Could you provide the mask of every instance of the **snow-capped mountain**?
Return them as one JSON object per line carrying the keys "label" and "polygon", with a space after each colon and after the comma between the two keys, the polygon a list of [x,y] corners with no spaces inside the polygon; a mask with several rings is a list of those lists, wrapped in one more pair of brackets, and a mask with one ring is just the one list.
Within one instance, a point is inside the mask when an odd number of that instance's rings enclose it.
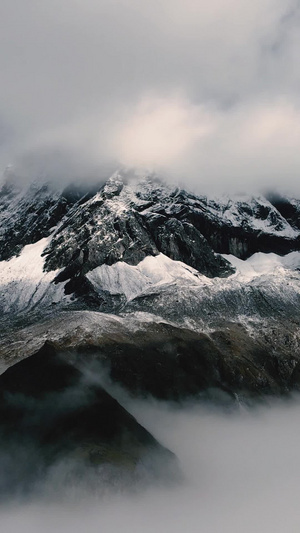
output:
{"label": "snow-capped mountain", "polygon": [[[141,346],[140,335],[143,339],[143,350],[157,339],[172,344],[178,356],[179,344],[188,343],[192,351],[189,338],[202,346],[199,357],[203,355],[206,362],[200,373],[218,372],[213,379],[205,379],[198,389],[211,385],[236,391],[253,387],[259,390],[259,383],[264,383],[266,390],[288,389],[297,382],[299,335],[300,273],[300,201],[273,195],[252,197],[244,195],[220,198],[195,195],[162,182],[155,176],[138,176],[120,170],[96,187],[69,186],[65,189],[49,184],[32,184],[23,189],[9,182],[4,185],[0,194],[1,231],[0,236],[0,308],[3,316],[2,357],[9,361],[34,353],[47,340],[52,340],[60,348],[107,344]],[[126,372],[115,371],[119,380],[124,382]],[[112,366],[117,355],[109,355]],[[147,391],[156,394],[152,384]]]}
{"label": "snow-capped mountain", "polygon": [[[23,285],[36,285],[33,296],[24,296],[23,305],[35,305],[44,295],[44,288],[52,282],[74,297],[92,295],[96,305],[100,305],[103,291],[113,295],[125,295],[127,299],[131,299],[145,289],[155,284],[187,277],[195,281],[201,273],[205,278],[226,277],[233,274],[235,268],[225,254],[245,260],[256,252],[272,252],[282,255],[300,249],[300,202],[290,201],[295,210],[299,209],[299,217],[284,218],[279,210],[267,198],[239,196],[232,199],[199,197],[163,184],[153,176],[128,180],[126,173],[117,172],[98,190],[84,190],[79,187],[56,190],[48,184],[31,184],[25,191],[6,183],[2,189],[0,199],[1,230],[0,243],[1,269],[2,286],[21,280],[20,290]],[[52,286],[50,293],[57,302],[56,292]],[[9,311],[10,296],[4,310]],[[19,301],[22,307],[20,295],[14,294]]]}

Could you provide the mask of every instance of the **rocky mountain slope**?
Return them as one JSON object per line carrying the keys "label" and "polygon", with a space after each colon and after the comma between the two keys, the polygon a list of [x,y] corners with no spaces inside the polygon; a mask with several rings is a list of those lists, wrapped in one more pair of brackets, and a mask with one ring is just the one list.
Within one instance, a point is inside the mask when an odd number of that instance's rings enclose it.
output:
{"label": "rocky mountain slope", "polygon": [[[138,176],[127,171],[120,171],[98,185],[61,187],[48,183],[34,183],[22,187],[12,180],[6,182],[0,193],[0,300],[1,322],[0,345],[0,370],[5,372],[0,379],[0,394],[3,400],[0,412],[0,429],[7,439],[18,440],[14,423],[16,419],[21,429],[25,423],[32,449],[43,449],[42,468],[56,460],[57,455],[90,457],[91,450],[103,450],[97,454],[102,467],[108,457],[132,457],[127,463],[133,464],[139,438],[145,443],[137,448],[143,454],[159,446],[101,386],[89,384],[85,390],[90,401],[58,412],[54,401],[49,406],[45,420],[38,417],[40,411],[32,410],[36,391],[41,385],[43,399],[58,394],[56,388],[65,375],[64,395],[74,376],[79,380],[83,369],[88,367],[95,380],[105,377],[107,388],[118,382],[132,396],[150,395],[160,399],[180,401],[186,398],[199,397],[221,402],[243,400],[268,394],[285,394],[300,387],[300,201],[275,195],[253,197],[244,195],[216,198],[195,195],[163,183],[155,176]],[[97,432],[94,426],[96,413],[102,413],[105,421]],[[43,378],[46,374],[52,378],[51,391]],[[21,409],[12,398],[25,397]],[[61,359],[65,362],[58,369],[57,361]],[[128,435],[125,446],[123,440],[124,431]],[[120,422],[113,425],[109,416]]]}
{"label": "rocky mountain slope", "polygon": [[[2,333],[0,341],[3,368],[15,361],[38,350],[46,340],[54,341],[57,348],[99,347],[108,351],[112,367],[114,358],[108,344],[122,352],[129,338],[131,349],[141,350],[139,334],[146,335],[140,370],[134,369],[140,379],[139,386],[128,384],[129,389],[149,392],[161,397],[176,397],[215,386],[237,393],[263,389],[262,382],[268,391],[287,391],[298,383],[296,369],[299,361],[300,245],[300,201],[275,195],[251,197],[244,195],[216,198],[195,195],[163,183],[155,176],[138,176],[128,171],[118,171],[105,182],[88,187],[71,186],[64,188],[48,184],[31,184],[22,189],[12,181],[3,186],[0,196],[1,231],[0,236],[0,305],[2,317]],[[183,353],[187,353],[189,334],[198,336],[195,357],[204,358],[206,371],[200,363],[197,387],[190,391],[187,384],[196,364],[194,360],[182,387],[174,384],[163,392],[164,377],[159,391],[147,386],[141,378],[143,363],[154,351],[147,348],[158,338],[164,347],[152,368],[154,375],[170,348],[176,360],[180,350],[171,340],[176,331],[185,331],[186,339],[180,341]],[[115,371],[111,374],[123,383],[124,371]],[[228,378],[228,372],[221,369],[225,360],[234,378]],[[218,377],[208,379],[218,368]],[[128,361],[129,372],[134,358]],[[165,327],[170,328],[166,340]]]}
{"label": "rocky mountain slope", "polygon": [[[0,199],[1,230],[0,237],[0,264],[2,296],[0,305],[3,313],[30,311],[42,304],[46,309],[52,304],[75,305],[105,311],[119,312],[127,303],[158,284],[162,286],[178,282],[183,284],[209,286],[209,279],[227,278],[234,274],[236,265],[227,255],[245,260],[257,252],[287,254],[299,250],[300,242],[299,217],[300,203],[294,200],[270,201],[262,197],[241,197],[215,199],[193,195],[161,183],[156,177],[131,177],[125,172],[117,172],[101,186],[85,190],[77,186],[59,190],[48,184],[27,186],[25,191],[7,182],[2,189]],[[290,205],[290,214],[285,219],[281,212],[288,213],[286,204]],[[212,284],[223,288],[223,282]]]}

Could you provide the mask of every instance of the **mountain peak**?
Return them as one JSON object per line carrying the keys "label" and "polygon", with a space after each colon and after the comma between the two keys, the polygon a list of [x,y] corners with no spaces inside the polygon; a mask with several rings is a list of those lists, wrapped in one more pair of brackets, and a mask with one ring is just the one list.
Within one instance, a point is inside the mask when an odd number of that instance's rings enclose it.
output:
{"label": "mountain peak", "polygon": [[[236,269],[227,258],[232,255],[243,260],[258,252],[272,252],[282,255],[299,249],[300,235],[294,203],[290,202],[293,218],[285,218],[287,198],[283,208],[274,199],[244,195],[213,197],[196,195],[164,182],[156,174],[138,173],[130,169],[118,169],[107,180],[92,184],[75,184],[60,189],[49,183],[34,182],[22,190],[6,183],[0,194],[0,259],[5,262],[19,255],[25,246],[29,257],[35,257],[38,252],[43,254],[37,264],[43,265],[41,275],[52,281],[51,298],[57,301],[54,289],[63,290],[66,296],[104,310],[113,310],[123,302],[124,294],[111,291],[109,279],[113,282],[115,274],[133,276],[141,287],[148,287],[146,268],[151,264],[152,271],[149,275],[150,286],[154,279],[170,279],[161,268],[175,272],[168,259],[209,278],[230,276]],[[130,283],[132,294],[139,293]],[[134,274],[130,267],[136,267],[140,270]],[[119,282],[114,286],[125,287],[124,283]],[[162,272],[157,277],[152,269]],[[149,258],[157,258],[155,265]]]}

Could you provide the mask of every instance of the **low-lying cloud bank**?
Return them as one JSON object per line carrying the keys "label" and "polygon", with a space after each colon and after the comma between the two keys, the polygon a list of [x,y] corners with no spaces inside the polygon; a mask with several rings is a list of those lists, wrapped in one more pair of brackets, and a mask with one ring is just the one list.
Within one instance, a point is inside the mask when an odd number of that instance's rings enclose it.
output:
{"label": "low-lying cloud bank", "polygon": [[160,531],[167,533],[197,532],[252,533],[259,531],[270,533],[298,530],[300,523],[298,507],[300,457],[299,452],[299,427],[300,401],[298,397],[292,402],[274,401],[268,406],[247,410],[243,407],[238,411],[226,413],[197,406],[178,409],[166,405],[146,402],[126,402],[133,414],[166,446],[171,448],[179,457],[185,477],[183,482],[170,488],[155,487],[136,494],[105,494],[100,501],[86,494],[82,496],[82,501],[62,505],[44,502],[37,502],[27,506],[15,505],[1,509],[1,525],[5,531],[22,532],[56,532],[102,531],[114,533],[120,529],[125,533],[134,533]]}
{"label": "low-lying cloud bank", "polygon": [[43,177],[94,179],[120,165],[154,170],[199,190],[207,188],[231,189],[283,187],[295,193],[299,192],[299,148],[300,132],[299,71],[298,62],[300,13],[298,0],[229,0],[212,0],[209,4],[192,0],[165,0],[140,3],[136,0],[88,0],[84,2],[67,0],[49,0],[39,3],[34,0],[3,0],[0,7],[0,15],[3,25],[0,40],[0,65],[2,76],[0,103],[0,166],[3,170],[11,162],[19,176],[28,179]]}

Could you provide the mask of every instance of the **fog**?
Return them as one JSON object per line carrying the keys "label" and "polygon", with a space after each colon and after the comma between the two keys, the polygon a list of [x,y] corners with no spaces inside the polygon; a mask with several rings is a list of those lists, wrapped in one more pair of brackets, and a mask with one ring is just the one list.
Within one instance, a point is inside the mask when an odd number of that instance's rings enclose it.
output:
{"label": "fog", "polygon": [[[70,532],[74,533],[83,531],[113,533],[121,529],[124,533],[154,532],[175,533],[241,532],[246,533],[262,532],[267,533],[297,532],[300,525],[299,499],[300,481],[299,429],[300,401],[297,397],[292,401],[273,401],[263,406],[250,408],[242,407],[227,411],[221,409],[194,405],[179,407],[148,401],[131,401],[127,399],[126,406],[162,443],[177,454],[183,473],[183,481],[166,488],[159,485],[132,493],[107,493],[99,499],[90,494],[82,494],[80,500],[64,499],[61,503],[50,501],[36,501],[26,505],[21,503],[2,506],[1,511],[1,529],[8,533]],[[59,485],[56,496],[60,500]]]}
{"label": "fog", "polygon": [[12,164],[19,178],[93,179],[107,169],[122,165],[159,172],[171,180],[179,180],[188,187],[202,190],[206,187],[239,189],[261,186],[266,188],[283,186],[293,192],[299,192],[299,142],[300,138],[299,67],[299,0],[213,0],[208,3],[201,0],[162,0],[158,1],[116,0],[2,0],[0,4],[1,33],[0,38],[0,66],[2,77],[0,96],[0,170]]}

